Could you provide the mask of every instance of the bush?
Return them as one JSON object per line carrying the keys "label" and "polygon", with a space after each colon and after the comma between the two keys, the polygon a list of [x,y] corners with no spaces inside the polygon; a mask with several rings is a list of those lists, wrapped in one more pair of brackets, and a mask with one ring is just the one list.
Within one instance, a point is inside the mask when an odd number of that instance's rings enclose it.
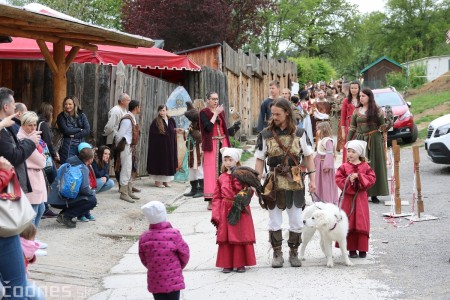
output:
{"label": "bush", "polygon": [[426,73],[426,66],[424,65],[416,65],[409,68],[408,85],[412,88],[417,88],[421,86],[427,82]]}
{"label": "bush", "polygon": [[302,84],[306,84],[310,80],[313,82],[325,81],[327,82],[336,77],[336,71],[327,60],[320,58],[298,57],[296,58],[290,57],[289,60],[297,64],[297,72],[298,82]]}
{"label": "bush", "polygon": [[406,86],[406,75],[403,73],[405,72],[393,72],[386,74],[386,82],[387,86],[391,86],[394,87],[398,90],[405,90]]}

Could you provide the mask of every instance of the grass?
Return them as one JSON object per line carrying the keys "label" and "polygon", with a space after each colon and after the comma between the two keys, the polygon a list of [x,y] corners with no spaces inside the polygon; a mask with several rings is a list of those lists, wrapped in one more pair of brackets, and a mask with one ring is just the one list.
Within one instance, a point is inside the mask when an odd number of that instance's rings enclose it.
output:
{"label": "grass", "polygon": [[430,109],[434,108],[444,103],[449,102],[448,111],[450,111],[450,92],[446,91],[445,92],[433,93],[424,94],[410,97],[412,98],[406,99],[412,103],[411,108],[411,112],[414,114],[418,114]]}
{"label": "grass", "polygon": [[425,140],[427,137],[427,132],[428,128],[423,128],[425,129],[420,130],[418,134],[418,138],[422,140]]}

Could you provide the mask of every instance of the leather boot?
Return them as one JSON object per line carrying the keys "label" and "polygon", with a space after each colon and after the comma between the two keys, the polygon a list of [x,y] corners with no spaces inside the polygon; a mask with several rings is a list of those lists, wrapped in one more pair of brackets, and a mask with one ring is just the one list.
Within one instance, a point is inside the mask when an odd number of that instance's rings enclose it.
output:
{"label": "leather boot", "polygon": [[190,197],[194,196],[197,192],[198,180],[193,180],[195,181],[190,181],[191,187],[191,191],[187,193],[183,194],[186,197]]}
{"label": "leather boot", "polygon": [[133,189],[132,182],[129,182],[127,187],[128,189],[128,193],[129,197],[133,198],[131,199],[139,200],[140,198],[133,194],[132,187]]}
{"label": "leather boot", "polygon": [[204,179],[199,179],[198,182],[198,187],[196,192],[194,196],[192,197],[195,198],[203,197],[204,195],[203,188],[204,190]]}
{"label": "leather boot", "polygon": [[289,232],[288,246],[290,247],[289,257],[289,261],[292,267],[301,267],[301,262],[298,257],[298,248],[302,242],[301,237],[301,233],[298,233],[290,231]]}
{"label": "leather boot", "polygon": [[120,193],[120,199],[131,203],[135,203],[135,200],[131,199],[128,193],[128,186],[121,186],[119,191]]}
{"label": "leather boot", "polygon": [[273,253],[272,267],[275,268],[279,268],[283,267],[284,259],[283,260],[282,245],[282,232],[283,231],[280,230],[276,231],[269,231],[269,239],[271,243],[274,252]]}

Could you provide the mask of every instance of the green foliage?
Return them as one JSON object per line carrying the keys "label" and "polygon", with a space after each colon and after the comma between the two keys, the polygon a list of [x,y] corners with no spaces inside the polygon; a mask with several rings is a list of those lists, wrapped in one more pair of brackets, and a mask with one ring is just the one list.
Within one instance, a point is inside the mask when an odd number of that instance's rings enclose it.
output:
{"label": "green foliage", "polygon": [[81,20],[85,22],[109,28],[121,30],[121,12],[122,0],[79,0],[75,1],[59,0],[9,0],[10,5],[23,6],[33,2],[41,4],[68,15]]}
{"label": "green foliage", "polygon": [[318,82],[323,80],[327,82],[333,78],[336,78],[336,71],[327,60],[318,57],[312,58],[304,57],[292,58],[288,58],[297,64],[297,71],[298,81],[302,83],[306,83],[309,79],[313,82]]}
{"label": "green foliage", "polygon": [[396,88],[398,90],[405,90],[407,84],[406,83],[406,74],[405,76],[404,72],[392,72],[387,74],[386,75],[386,82],[387,86],[391,86]]}
{"label": "green foliage", "polygon": [[414,66],[410,67],[408,73],[409,73],[408,80],[408,86],[412,88],[417,88],[421,86],[427,82],[426,75],[426,66],[424,65],[416,65],[418,66]]}

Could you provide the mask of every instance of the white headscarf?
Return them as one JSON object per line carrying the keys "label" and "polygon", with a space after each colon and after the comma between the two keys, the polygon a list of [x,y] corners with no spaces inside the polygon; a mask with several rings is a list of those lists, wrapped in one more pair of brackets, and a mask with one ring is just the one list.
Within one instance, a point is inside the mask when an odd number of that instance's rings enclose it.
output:
{"label": "white headscarf", "polygon": [[227,156],[232,158],[237,162],[239,162],[243,151],[242,149],[233,148],[225,147],[220,149],[221,155],[222,153],[222,158],[226,157]]}
{"label": "white headscarf", "polygon": [[365,157],[365,152],[367,144],[367,142],[360,140],[350,140],[352,141],[348,141],[345,146],[347,150],[348,149],[353,149],[359,156],[360,157]]}

